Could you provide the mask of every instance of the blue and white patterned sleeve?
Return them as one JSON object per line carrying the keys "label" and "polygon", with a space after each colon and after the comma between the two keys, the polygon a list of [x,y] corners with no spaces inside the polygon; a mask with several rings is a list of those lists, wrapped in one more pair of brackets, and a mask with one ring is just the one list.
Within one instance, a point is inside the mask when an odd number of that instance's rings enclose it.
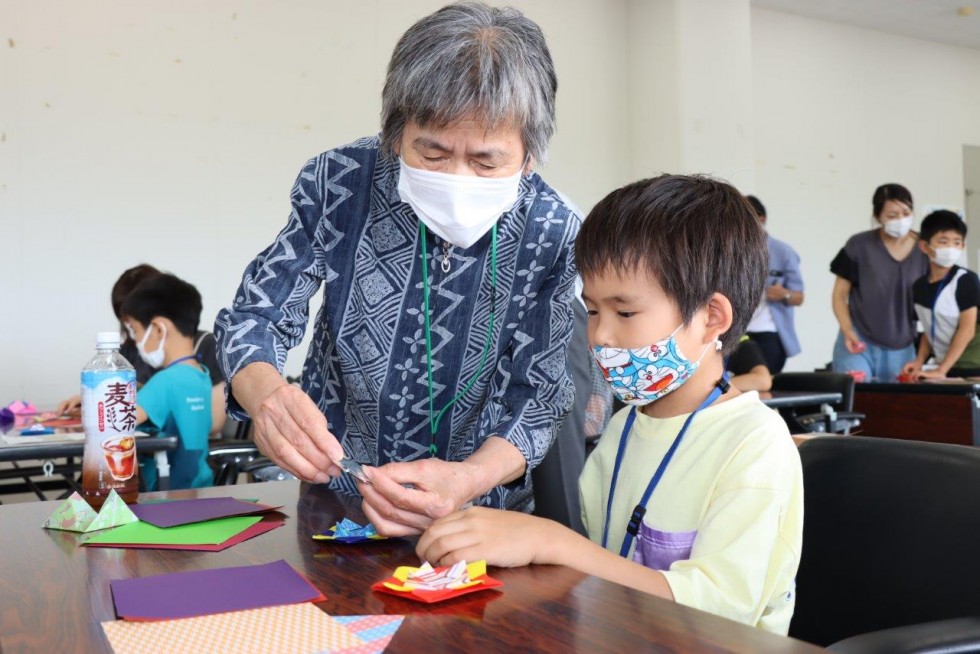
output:
{"label": "blue and white patterned sleeve", "polygon": [[572,235],[566,238],[563,252],[515,332],[511,345],[499,361],[496,372],[489,386],[488,400],[480,419],[482,435],[502,437],[516,447],[525,458],[527,465],[524,477],[509,484],[510,488],[525,487],[530,481],[530,473],[542,460],[552,445],[562,421],[574,403],[574,388],[567,363],[567,348],[572,335],[574,320],[572,304],[575,300],[575,282],[577,274],[573,259]]}
{"label": "blue and white patterned sleeve", "polygon": [[[322,280],[320,274],[323,252],[316,242],[316,229],[323,211],[323,205],[317,177],[323,158],[312,158],[302,169],[291,191],[291,212],[286,225],[272,244],[258,255],[247,267],[231,307],[219,311],[214,331],[218,347],[218,362],[225,377],[230,383],[239,371],[249,364],[263,362],[273,365],[281,372],[285,364],[288,350],[301,342],[308,320],[309,300],[317,291]],[[245,420],[247,415],[232,394],[227,392],[228,412],[234,419]]]}

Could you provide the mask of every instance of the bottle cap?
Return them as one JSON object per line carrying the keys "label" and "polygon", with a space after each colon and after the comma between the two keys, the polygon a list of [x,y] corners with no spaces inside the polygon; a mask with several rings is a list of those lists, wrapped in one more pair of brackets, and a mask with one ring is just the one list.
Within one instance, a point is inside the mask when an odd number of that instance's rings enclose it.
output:
{"label": "bottle cap", "polygon": [[120,346],[120,333],[117,331],[105,331],[97,333],[96,344],[97,349],[105,349],[109,348],[118,349]]}

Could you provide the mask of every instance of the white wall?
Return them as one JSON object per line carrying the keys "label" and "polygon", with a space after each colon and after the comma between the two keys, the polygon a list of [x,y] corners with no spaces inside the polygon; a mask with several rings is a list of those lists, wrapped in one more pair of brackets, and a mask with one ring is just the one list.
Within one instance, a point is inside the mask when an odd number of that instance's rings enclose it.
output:
{"label": "white wall", "polygon": [[[246,263],[275,236],[289,212],[288,194],[296,173],[309,156],[376,131],[385,66],[398,37],[413,21],[445,4],[442,0],[415,0],[398,2],[179,0],[157,3],[9,0],[0,4],[0,339],[0,405],[22,397],[47,406],[78,389],[78,372],[92,350],[95,331],[114,328],[108,292],[121,270],[144,261],[173,272],[197,285],[204,298],[203,327],[208,328],[220,308],[230,302]],[[610,189],[628,181],[626,134],[624,2],[536,0],[511,2],[541,24],[549,40],[559,77],[558,129],[544,177],[586,209]],[[301,357],[292,357],[287,369],[294,375],[300,371]]]}
{"label": "white wall", "polygon": [[904,184],[912,191],[920,220],[927,205],[963,206],[962,145],[980,143],[980,51],[938,44],[755,8],[752,12],[753,74],[756,171],[756,191],[768,208],[770,233],[793,244],[803,257],[803,272],[807,286],[806,304],[798,310],[797,324],[805,352],[789,362],[788,369],[808,370],[829,362],[837,327],[829,304],[833,278],[829,263],[851,234],[871,228],[871,197],[876,186],[890,181]]}
{"label": "white wall", "polygon": [[[310,155],[375,131],[385,64],[398,37],[414,20],[442,5],[443,0],[353,2],[315,0],[134,3],[117,0],[85,4],[47,0],[8,0],[0,4],[0,374],[0,404],[22,397],[48,406],[77,388],[77,372],[90,353],[95,331],[113,327],[108,292],[119,271],[145,260],[195,282],[205,299],[204,326],[230,301],[244,266],[279,230],[288,212],[288,193],[296,172]],[[871,191],[881,182],[898,181],[911,187],[918,205],[963,206],[962,144],[980,145],[980,51],[952,47],[753,8],[750,13],[752,105],[748,129],[756,159],[754,189],[744,185],[750,175],[732,180],[743,190],[757,192],[770,209],[770,231],[795,245],[803,255],[808,297],[797,318],[805,353],[790,362],[791,369],[808,369],[828,362],[836,327],[830,309],[829,261],[850,234],[869,227]],[[650,35],[631,21],[645,14],[641,0],[510,0],[544,27],[559,73],[558,130],[544,177],[586,209],[610,190],[636,176],[630,122],[651,109],[649,90],[634,94],[637,59],[657,50],[639,40]],[[680,93],[688,66],[681,56],[662,93]],[[677,157],[678,142],[652,144],[651,160]],[[296,375],[302,361],[294,356],[287,369]],[[685,27],[672,4],[668,19]]]}

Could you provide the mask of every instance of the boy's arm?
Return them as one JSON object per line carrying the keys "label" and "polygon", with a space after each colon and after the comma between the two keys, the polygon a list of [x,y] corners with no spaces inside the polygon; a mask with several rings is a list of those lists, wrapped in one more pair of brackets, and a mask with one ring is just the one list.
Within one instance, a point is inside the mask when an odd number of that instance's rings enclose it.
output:
{"label": "boy's arm", "polygon": [[764,365],[755,365],[749,372],[732,377],[730,383],[737,389],[744,392],[753,391],[769,391],[772,386],[772,376],[768,368]]}
{"label": "boy's arm", "polygon": [[938,369],[932,372],[922,373],[922,378],[945,377],[954,366],[976,334],[977,316],[978,307],[972,307],[961,311],[957,328],[946,354]]}
{"label": "boy's arm", "polygon": [[903,373],[907,375],[917,375],[928,358],[931,348],[927,337],[922,336],[919,340],[916,359],[905,364],[903,368]]}
{"label": "boy's arm", "polygon": [[458,512],[434,522],[420,538],[416,551],[421,559],[440,565],[451,565],[461,560],[471,561],[484,559],[490,565],[513,567],[534,564],[562,565],[671,600],[673,595],[662,573],[621,557],[554,521],[513,511],[475,507]]}

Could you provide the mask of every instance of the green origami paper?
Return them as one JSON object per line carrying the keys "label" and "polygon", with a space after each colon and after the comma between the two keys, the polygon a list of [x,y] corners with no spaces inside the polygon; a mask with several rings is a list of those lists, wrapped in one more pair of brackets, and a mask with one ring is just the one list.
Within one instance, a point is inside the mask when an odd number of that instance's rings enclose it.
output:
{"label": "green origami paper", "polygon": [[61,504],[42,526],[45,528],[86,533],[139,521],[136,516],[113,489],[106,499],[100,511],[96,513],[82,497],[76,492]]}

